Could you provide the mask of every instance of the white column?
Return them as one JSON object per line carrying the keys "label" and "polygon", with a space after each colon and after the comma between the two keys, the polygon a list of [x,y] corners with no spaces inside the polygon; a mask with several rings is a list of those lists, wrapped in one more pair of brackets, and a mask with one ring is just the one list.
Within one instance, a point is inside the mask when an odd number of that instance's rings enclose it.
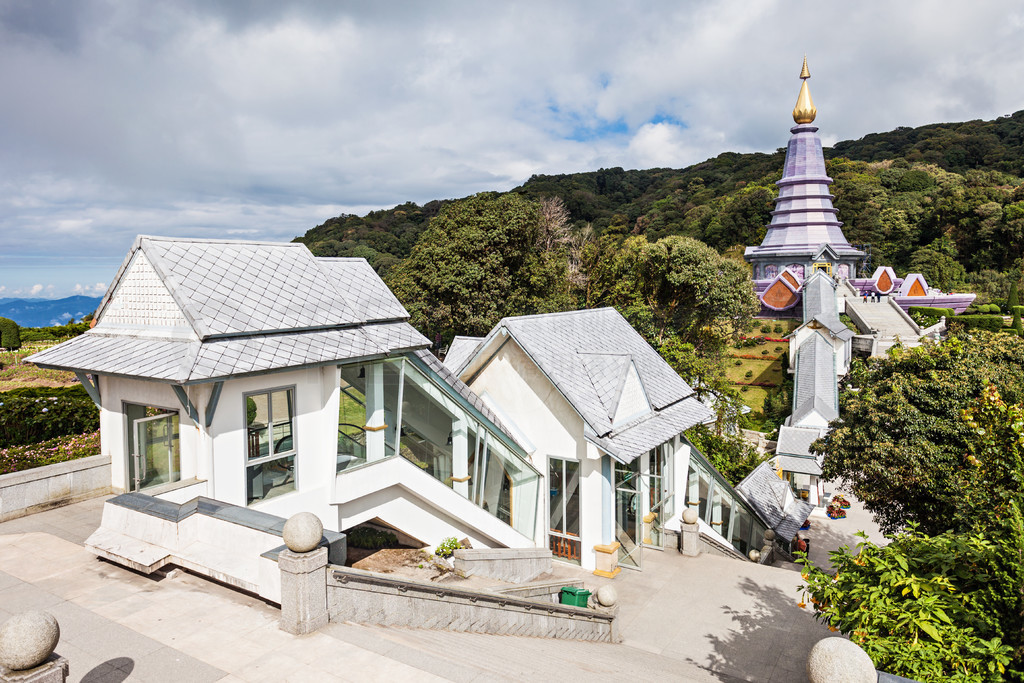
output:
{"label": "white column", "polygon": [[379,363],[365,366],[366,392],[365,390],[367,421],[365,429],[367,462],[383,459],[385,452],[386,425],[385,418],[384,393],[384,376],[383,365]]}
{"label": "white column", "polygon": [[452,473],[453,489],[458,493],[467,498],[469,497],[469,476],[468,455],[469,451],[468,420],[464,417],[453,422],[452,435],[453,468]]}

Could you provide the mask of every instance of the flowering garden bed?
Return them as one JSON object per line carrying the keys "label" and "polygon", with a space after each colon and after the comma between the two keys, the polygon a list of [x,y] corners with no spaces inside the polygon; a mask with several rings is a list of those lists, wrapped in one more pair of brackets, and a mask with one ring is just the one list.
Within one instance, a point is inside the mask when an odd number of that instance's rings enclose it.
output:
{"label": "flowering garden bed", "polygon": [[99,430],[89,433],[58,437],[34,444],[18,445],[0,449],[0,475],[52,464],[100,454],[100,441]]}

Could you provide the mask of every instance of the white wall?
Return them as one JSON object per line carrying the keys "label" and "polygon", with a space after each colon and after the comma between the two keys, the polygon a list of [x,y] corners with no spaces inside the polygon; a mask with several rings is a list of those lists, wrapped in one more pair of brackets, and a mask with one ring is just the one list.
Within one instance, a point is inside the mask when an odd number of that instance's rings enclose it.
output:
{"label": "white wall", "polygon": [[509,339],[472,379],[471,388],[480,395],[486,394],[537,449],[531,456],[531,463],[542,475],[538,505],[536,538],[541,547],[547,543],[549,515],[548,459],[553,458],[580,461],[581,549],[581,565],[592,570],[595,566],[594,546],[602,543],[602,480],[600,452],[585,440],[582,419],[555,387],[513,340]]}
{"label": "white wall", "polygon": [[296,490],[253,504],[252,508],[285,518],[300,511],[312,512],[322,519],[325,528],[337,530],[337,515],[330,504],[336,467],[338,407],[338,371],[335,366],[269,374],[227,381],[224,385],[210,430],[214,450],[213,467],[214,495],[219,500],[241,506],[246,506],[246,475],[245,394],[281,388],[294,388],[294,442],[296,449]]}
{"label": "white wall", "polygon": [[[157,382],[101,376],[99,380],[102,407],[100,413],[101,439],[101,453],[111,457],[111,484],[114,489],[122,491],[130,489],[132,484],[128,482],[127,421],[122,408],[125,402],[174,410],[179,413],[179,425],[181,460],[181,479],[200,478],[200,465],[196,453],[200,438],[199,430],[190,419],[169,384]],[[206,477],[205,469],[201,476]]]}

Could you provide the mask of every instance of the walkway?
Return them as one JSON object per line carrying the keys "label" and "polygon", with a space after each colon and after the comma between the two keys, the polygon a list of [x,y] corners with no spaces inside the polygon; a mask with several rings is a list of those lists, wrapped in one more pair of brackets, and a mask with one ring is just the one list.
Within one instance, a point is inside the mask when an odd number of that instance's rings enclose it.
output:
{"label": "walkway", "polygon": [[[334,624],[310,636],[294,637],[277,629],[278,610],[255,598],[183,572],[164,577],[145,577],[95,558],[80,545],[98,524],[103,500],[98,499],[0,524],[0,621],[25,609],[48,609],[58,618],[63,633],[57,650],[71,661],[71,681],[244,681],[559,680],[584,677],[588,680],[765,681],[803,682],[806,656],[813,644],[830,633],[796,605],[800,580],[797,572],[712,556],[685,558],[673,550],[644,552],[645,572],[624,571],[611,582],[619,591],[624,644],[607,644]],[[584,574],[592,590],[607,580]],[[563,566],[559,574],[577,571]]]}
{"label": "walkway", "polygon": [[883,338],[892,338],[898,336],[906,343],[916,341],[919,335],[907,320],[896,311],[888,299],[884,296],[880,302],[866,301],[852,297],[847,297],[846,308],[853,308],[860,315],[861,319]]}

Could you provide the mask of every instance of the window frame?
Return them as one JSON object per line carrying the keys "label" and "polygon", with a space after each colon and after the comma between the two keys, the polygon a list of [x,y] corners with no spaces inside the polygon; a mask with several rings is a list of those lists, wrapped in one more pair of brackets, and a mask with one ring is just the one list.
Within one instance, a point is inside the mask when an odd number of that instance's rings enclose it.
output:
{"label": "window frame", "polygon": [[[296,426],[296,385],[292,384],[242,393],[242,413],[246,434],[246,441],[244,447],[246,468],[287,457],[297,457],[297,445],[298,440]],[[248,458],[248,432],[249,424],[246,418],[247,414],[247,399],[258,395],[267,395],[268,415],[268,454],[257,458]],[[273,407],[270,398],[272,394],[281,391],[291,391],[291,400],[292,414],[289,419],[292,442],[292,448],[288,451],[280,453],[273,453],[273,428],[275,424],[273,417]]]}

